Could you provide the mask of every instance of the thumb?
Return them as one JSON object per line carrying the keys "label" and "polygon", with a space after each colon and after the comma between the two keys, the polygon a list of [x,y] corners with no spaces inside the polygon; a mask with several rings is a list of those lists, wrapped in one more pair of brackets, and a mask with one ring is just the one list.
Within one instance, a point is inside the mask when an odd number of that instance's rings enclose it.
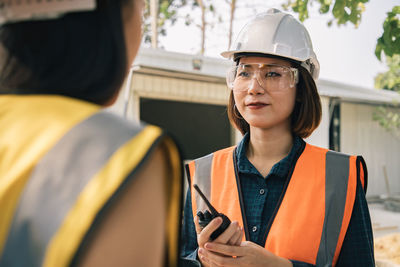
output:
{"label": "thumb", "polygon": [[200,226],[198,221],[199,219],[197,215],[194,217],[195,229],[197,234],[200,234],[201,230],[202,232],[202,227]]}

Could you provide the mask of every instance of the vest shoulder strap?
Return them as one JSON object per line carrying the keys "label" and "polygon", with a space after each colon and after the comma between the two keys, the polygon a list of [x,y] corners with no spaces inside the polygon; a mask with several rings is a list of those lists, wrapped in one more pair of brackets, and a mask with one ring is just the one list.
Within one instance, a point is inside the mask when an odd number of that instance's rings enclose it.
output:
{"label": "vest shoulder strap", "polygon": [[[357,171],[357,180],[359,180],[360,181],[365,193],[367,192],[368,178],[368,172],[367,167],[365,161],[363,157],[359,155],[360,156],[349,155],[341,152],[331,151],[333,150],[328,150],[329,154],[334,154],[338,156],[347,157],[351,158],[351,164],[355,158],[356,169]],[[326,150],[327,152],[327,149],[321,148],[307,143],[307,146],[313,150],[313,152],[321,153],[325,153]]]}
{"label": "vest shoulder strap", "polygon": [[364,192],[366,195],[368,183],[368,172],[366,164],[363,157],[361,156],[357,156],[356,162],[357,166],[356,165],[357,171],[357,178],[361,183],[362,187],[363,185]]}
{"label": "vest shoulder strap", "polygon": [[[185,166],[192,197],[192,209],[194,216],[198,210],[204,210],[208,208],[200,195],[194,192],[193,184],[197,184],[207,199],[212,202],[214,198],[212,188],[220,188],[218,183],[224,184],[226,178],[230,178],[224,175],[227,170],[233,169],[233,151],[236,146],[232,146],[215,152],[194,160]],[[218,209],[218,203],[213,202],[213,206]],[[212,176],[221,177],[221,179],[212,179]]]}
{"label": "vest shoulder strap", "polygon": [[359,155],[358,156],[350,155],[340,152],[329,150],[309,144],[307,143],[308,148],[315,152],[323,154],[327,151],[334,154],[339,156],[340,155],[344,157],[348,157],[353,158],[352,161],[355,157],[356,160],[357,178],[360,181],[365,193],[367,192],[368,178],[368,174],[367,167],[365,161],[363,157]]}
{"label": "vest shoulder strap", "polygon": [[219,158],[222,154],[223,155],[231,154],[232,152],[236,147],[237,146],[230,146],[232,147],[225,148],[214,152],[199,158],[193,160],[185,165],[185,170],[189,186],[192,184],[192,179],[196,171],[196,174],[199,179],[200,180],[204,180],[203,177],[207,177],[210,176],[212,162],[215,156]]}

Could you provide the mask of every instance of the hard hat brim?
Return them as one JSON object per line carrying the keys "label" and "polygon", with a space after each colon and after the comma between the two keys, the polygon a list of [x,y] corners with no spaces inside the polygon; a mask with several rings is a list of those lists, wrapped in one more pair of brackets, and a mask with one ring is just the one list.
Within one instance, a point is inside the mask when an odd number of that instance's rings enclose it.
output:
{"label": "hard hat brim", "polygon": [[240,50],[236,50],[234,51],[225,51],[220,54],[223,57],[229,59],[234,59],[234,55],[237,54],[247,54],[245,53],[253,54],[257,54],[270,55],[276,57],[278,57],[284,59],[288,59],[294,61],[296,61],[300,63],[308,59],[303,59],[295,57],[282,56],[281,54],[275,53],[267,53],[258,51]]}

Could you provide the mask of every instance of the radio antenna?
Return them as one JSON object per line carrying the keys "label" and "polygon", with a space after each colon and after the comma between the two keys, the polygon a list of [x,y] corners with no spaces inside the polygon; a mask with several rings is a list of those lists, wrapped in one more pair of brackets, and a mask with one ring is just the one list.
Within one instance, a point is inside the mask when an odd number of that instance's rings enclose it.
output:
{"label": "radio antenna", "polygon": [[199,193],[201,197],[205,202],[208,207],[213,214],[214,215],[219,215],[218,211],[214,208],[208,200],[200,189],[197,185],[198,184],[194,184],[194,187],[198,193]]}

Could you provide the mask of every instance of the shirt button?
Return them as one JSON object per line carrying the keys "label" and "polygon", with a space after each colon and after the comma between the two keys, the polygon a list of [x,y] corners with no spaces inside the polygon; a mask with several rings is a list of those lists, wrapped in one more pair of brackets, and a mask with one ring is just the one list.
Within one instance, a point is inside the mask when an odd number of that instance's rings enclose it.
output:
{"label": "shirt button", "polygon": [[265,190],[264,189],[260,189],[259,193],[261,194],[259,195],[263,195],[265,192]]}
{"label": "shirt button", "polygon": [[256,232],[257,230],[257,226],[253,226],[252,228],[252,232]]}

